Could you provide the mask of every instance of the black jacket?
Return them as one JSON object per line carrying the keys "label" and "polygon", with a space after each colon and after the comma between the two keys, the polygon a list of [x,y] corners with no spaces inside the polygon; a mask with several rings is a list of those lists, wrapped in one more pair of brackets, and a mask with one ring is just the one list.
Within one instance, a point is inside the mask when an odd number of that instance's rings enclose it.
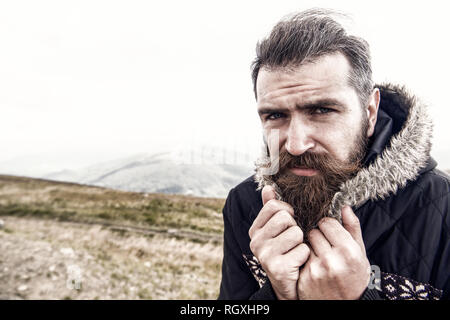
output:
{"label": "black jacket", "polygon": [[[375,132],[370,142],[363,169],[353,178],[345,183],[333,199],[329,215],[340,220],[340,210],[345,203],[351,205],[360,222],[367,255],[371,265],[378,265],[381,271],[379,289],[366,290],[362,298],[403,299],[450,299],[450,185],[448,176],[436,169],[436,163],[430,156],[431,123],[422,104],[413,96],[407,93],[405,89],[391,85],[379,86],[382,98]],[[219,299],[275,299],[274,293],[264,271],[249,247],[250,239],[248,233],[250,227],[262,207],[261,190],[264,185],[273,183],[270,177],[260,174],[261,163],[268,163],[266,154],[256,168],[256,174],[242,182],[230,191],[223,210],[224,228],[224,255]]]}

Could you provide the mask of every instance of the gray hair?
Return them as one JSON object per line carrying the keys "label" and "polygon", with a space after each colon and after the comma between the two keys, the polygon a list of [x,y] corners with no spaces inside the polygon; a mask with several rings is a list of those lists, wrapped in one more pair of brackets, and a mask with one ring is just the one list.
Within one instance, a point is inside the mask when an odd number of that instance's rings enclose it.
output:
{"label": "gray hair", "polygon": [[260,69],[265,68],[272,70],[280,68],[292,68],[312,61],[324,55],[339,52],[343,54],[350,63],[351,69],[349,76],[349,83],[356,91],[362,106],[366,105],[374,86],[373,82],[369,46],[364,39],[348,34],[342,25],[332,17],[345,16],[335,11],[324,9],[311,9],[288,16],[276,24],[268,37],[257,43],[256,50],[256,57],[251,66],[253,86],[255,97],[257,99],[256,83]]}

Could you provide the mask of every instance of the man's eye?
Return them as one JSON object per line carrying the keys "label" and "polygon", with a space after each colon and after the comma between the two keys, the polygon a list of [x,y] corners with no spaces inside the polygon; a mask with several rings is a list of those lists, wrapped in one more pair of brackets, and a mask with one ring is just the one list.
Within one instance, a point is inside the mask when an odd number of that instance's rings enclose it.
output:
{"label": "man's eye", "polygon": [[326,107],[321,107],[319,108],[314,108],[316,109],[312,110],[312,114],[324,114],[329,113],[333,111],[333,109],[325,108]]}
{"label": "man's eye", "polygon": [[266,120],[276,120],[283,117],[284,115],[281,113],[273,113],[269,114],[266,118]]}

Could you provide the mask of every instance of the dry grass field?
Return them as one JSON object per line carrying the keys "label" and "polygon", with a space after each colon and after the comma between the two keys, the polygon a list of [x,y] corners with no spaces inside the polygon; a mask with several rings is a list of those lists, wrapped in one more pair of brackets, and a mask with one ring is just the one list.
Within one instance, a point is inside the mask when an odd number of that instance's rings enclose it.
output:
{"label": "dry grass field", "polygon": [[73,184],[18,177],[0,176],[0,218],[5,223],[0,229],[0,299],[216,299],[218,295],[222,254],[222,222],[221,211],[225,199],[212,199],[173,195],[133,193]]}

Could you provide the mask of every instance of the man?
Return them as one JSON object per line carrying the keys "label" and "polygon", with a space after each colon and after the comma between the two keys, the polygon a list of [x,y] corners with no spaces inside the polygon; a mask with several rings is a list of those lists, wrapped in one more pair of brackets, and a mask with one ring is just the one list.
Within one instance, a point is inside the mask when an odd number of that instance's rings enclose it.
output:
{"label": "man", "polygon": [[364,40],[347,34],[329,11],[309,10],[284,19],[276,25],[269,36],[258,44],[253,69],[253,82],[258,111],[264,131],[266,146],[263,158],[257,163],[256,174],[241,183],[230,191],[223,210],[224,226],[224,255],[219,299],[437,299],[450,297],[450,214],[450,186],[448,177],[436,169],[436,163],[430,156],[431,123],[423,104],[401,87],[390,84],[373,85],[369,49]]}

